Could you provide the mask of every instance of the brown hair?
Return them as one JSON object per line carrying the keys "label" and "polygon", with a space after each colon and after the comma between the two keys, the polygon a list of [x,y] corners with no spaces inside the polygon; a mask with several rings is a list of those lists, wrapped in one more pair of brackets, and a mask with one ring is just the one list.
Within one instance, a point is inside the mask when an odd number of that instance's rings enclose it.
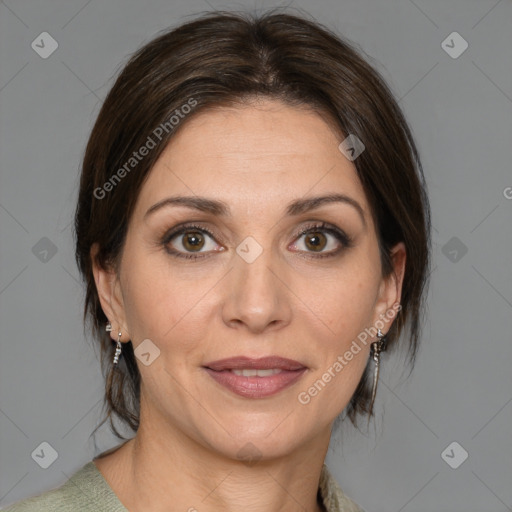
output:
{"label": "brown hair", "polygon": [[[353,162],[370,204],[377,231],[383,276],[388,276],[393,270],[389,251],[397,242],[404,241],[407,257],[401,300],[402,308],[387,334],[388,350],[396,347],[401,334],[408,328],[408,336],[402,336],[412,370],[417,352],[430,258],[430,211],[422,168],[412,134],[396,101],[381,75],[367,63],[355,47],[318,23],[299,16],[271,11],[259,16],[232,12],[208,13],[158,36],[135,53],[119,75],[104,102],[89,139],[84,156],[75,220],[76,260],[86,285],[84,327],[90,318],[94,335],[101,347],[102,371],[106,378],[105,406],[106,415],[101,424],[108,419],[117,438],[124,439],[111,421],[115,416],[135,432],[139,427],[140,377],[131,342],[125,343],[118,369],[111,367],[115,344],[104,329],[107,319],[101,307],[92,271],[91,245],[98,242],[97,263],[106,269],[110,265],[117,269],[129,221],[142,184],[171,137],[192,117],[209,108],[241,104],[258,96],[276,99],[290,105],[312,108],[326,116],[345,137],[352,133],[365,143],[365,151]],[[358,413],[371,415],[370,360],[345,412],[355,426]],[[159,126],[158,144],[131,170],[126,165],[133,153],[143,146]],[[184,106],[194,104],[193,111],[184,117]],[[179,122],[169,122],[173,115]]]}

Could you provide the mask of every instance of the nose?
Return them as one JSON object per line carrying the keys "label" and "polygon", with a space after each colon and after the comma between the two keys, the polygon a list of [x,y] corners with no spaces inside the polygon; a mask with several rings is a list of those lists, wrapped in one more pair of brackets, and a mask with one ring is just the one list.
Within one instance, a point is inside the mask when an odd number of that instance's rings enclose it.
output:
{"label": "nose", "polygon": [[255,260],[249,263],[237,254],[234,254],[233,261],[234,268],[229,273],[229,280],[225,285],[225,298],[222,310],[223,320],[225,324],[232,328],[244,328],[252,333],[259,333],[270,330],[279,329],[290,323],[292,312],[290,301],[290,291],[286,284],[285,269],[273,255],[271,249],[265,249]]}

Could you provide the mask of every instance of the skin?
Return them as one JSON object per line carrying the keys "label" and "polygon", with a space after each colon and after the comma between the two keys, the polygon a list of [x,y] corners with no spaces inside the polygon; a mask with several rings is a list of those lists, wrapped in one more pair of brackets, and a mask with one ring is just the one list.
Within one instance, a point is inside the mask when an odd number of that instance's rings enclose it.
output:
{"label": "skin", "polygon": [[[94,266],[94,275],[103,310],[113,324],[112,339],[121,329],[123,343],[131,340],[135,349],[144,339],[150,339],[161,353],[148,367],[136,360],[142,377],[140,427],[135,437],[114,451],[94,461],[120,500],[131,511],[174,509],[186,511],[322,511],[317,495],[319,478],[329,444],[333,422],[348,404],[367,364],[372,339],[306,406],[296,399],[326,372],[364,329],[372,326],[400,300],[406,248],[401,242],[392,251],[395,273],[385,280],[382,276],[376,233],[369,206],[354,166],[337,148],[342,138],[319,114],[266,99],[237,108],[227,108],[201,113],[189,120],[169,143],[141,189],[129,226],[118,276],[114,271]],[[309,368],[299,381],[275,395],[261,399],[243,398],[216,383],[202,367],[208,362],[238,355],[253,357],[276,355],[297,360]],[[232,214],[224,217],[181,206],[166,206],[145,217],[146,211],[157,202],[174,195],[201,196],[226,202]],[[215,236],[199,233],[204,246],[195,249],[183,233],[166,245],[184,254],[207,255],[194,261],[169,255],[162,240],[167,231],[185,221],[210,229]],[[351,204],[334,202],[295,216],[285,215],[285,207],[290,201],[334,193],[345,194],[360,204],[365,222]],[[354,242],[348,249],[333,235],[319,229],[308,235],[298,235],[298,229],[312,224],[326,222],[344,231]],[[248,236],[252,236],[264,251],[250,264],[236,254],[236,247]],[[250,442],[262,457],[252,466],[241,460],[236,454]],[[386,333],[392,320],[384,319]],[[315,254],[335,254],[319,259]]]}

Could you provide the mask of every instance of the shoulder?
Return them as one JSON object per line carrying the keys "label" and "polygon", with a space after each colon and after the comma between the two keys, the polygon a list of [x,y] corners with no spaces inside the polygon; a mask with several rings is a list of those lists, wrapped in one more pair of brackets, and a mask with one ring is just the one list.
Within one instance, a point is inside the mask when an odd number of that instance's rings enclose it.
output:
{"label": "shoulder", "polygon": [[79,510],[83,512],[127,512],[121,504],[93,462],[91,460],[80,469],[60,487],[50,490],[39,495],[21,500],[2,510],[6,512],[75,512]]}
{"label": "shoulder", "polygon": [[324,503],[325,508],[327,512],[365,512],[361,507],[347,496],[344,493],[330,472],[327,466],[324,464],[322,469],[319,487]]}

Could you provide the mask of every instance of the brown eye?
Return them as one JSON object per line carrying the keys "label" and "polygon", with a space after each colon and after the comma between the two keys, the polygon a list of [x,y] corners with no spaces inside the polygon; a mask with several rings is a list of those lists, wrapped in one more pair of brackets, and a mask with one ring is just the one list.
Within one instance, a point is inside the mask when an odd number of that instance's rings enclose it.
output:
{"label": "brown eye", "polygon": [[309,249],[316,252],[321,251],[326,247],[327,241],[325,234],[318,232],[310,232],[305,235],[305,244],[307,247]]}
{"label": "brown eye", "polygon": [[188,251],[193,251],[202,249],[205,243],[204,237],[202,233],[195,231],[189,231],[183,235],[182,240],[183,247]]}
{"label": "brown eye", "polygon": [[222,252],[224,248],[215,243],[215,237],[211,231],[203,227],[195,226],[182,226],[177,229],[172,230],[163,237],[161,242],[166,251],[173,256],[194,259],[207,257],[214,252]]}
{"label": "brown eye", "polygon": [[290,247],[295,251],[308,255],[312,258],[317,258],[332,257],[342,253],[342,251],[353,246],[353,241],[345,232],[334,226],[323,223],[321,225],[317,225],[304,228],[298,233],[298,237]]}

